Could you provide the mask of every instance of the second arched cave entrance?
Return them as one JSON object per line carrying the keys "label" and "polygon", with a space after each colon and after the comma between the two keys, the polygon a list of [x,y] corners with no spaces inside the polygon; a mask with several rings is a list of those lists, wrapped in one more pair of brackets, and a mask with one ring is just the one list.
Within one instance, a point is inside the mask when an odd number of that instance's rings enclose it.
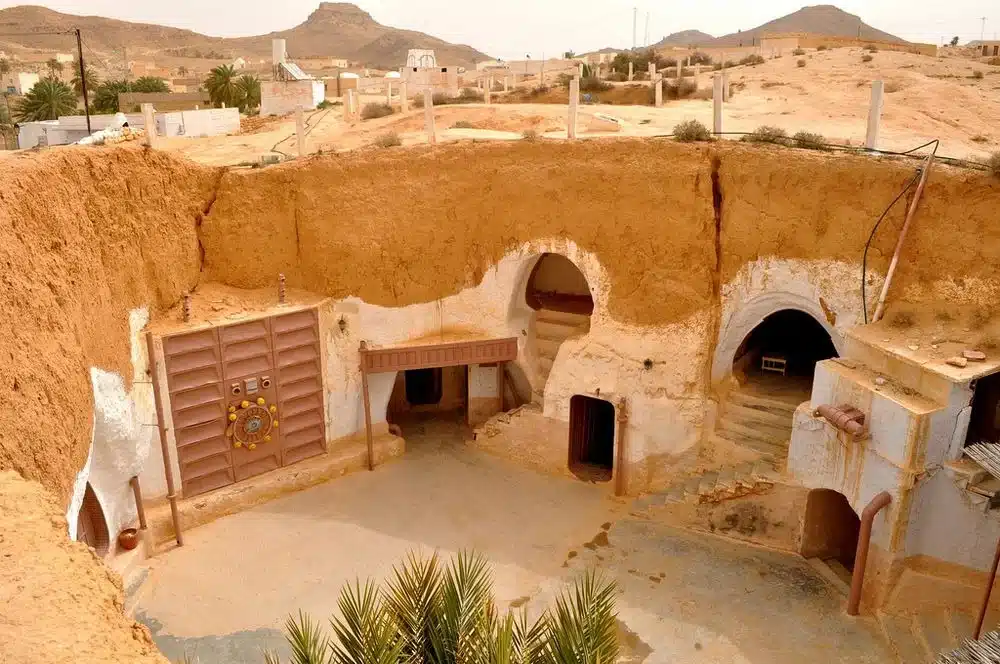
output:
{"label": "second arched cave entrance", "polygon": [[783,309],[770,314],[748,333],[734,354],[731,373],[736,382],[720,402],[720,412],[716,424],[716,436],[758,452],[779,466],[784,464],[791,435],[792,420],[796,407],[810,398],[816,363],[837,356],[837,350],[829,333],[812,315],[796,309]]}
{"label": "second arched cave entrance", "polygon": [[95,550],[98,556],[104,557],[108,552],[110,547],[110,539],[108,527],[105,519],[103,510],[98,499],[89,482],[87,482],[82,503],[78,514],[76,536],[77,541],[83,542]]}
{"label": "second arched cave entrance", "polygon": [[608,401],[583,395],[574,395],[570,402],[570,418],[568,466],[571,472],[579,478],[590,482],[606,482],[612,480],[614,467],[614,454],[616,417],[614,405]]}
{"label": "second arched cave entrance", "polygon": [[543,387],[550,373],[560,347],[567,339],[589,332],[594,303],[590,287],[584,275],[572,261],[559,254],[546,253],[541,255],[533,267],[526,286],[525,297],[526,303],[535,311],[533,333],[534,344],[539,364],[538,368]]}
{"label": "second arched cave entrance", "polygon": [[846,583],[850,583],[854,566],[860,530],[860,519],[844,495],[836,491],[828,489],[818,489],[808,492],[800,549],[802,557],[821,561]]}

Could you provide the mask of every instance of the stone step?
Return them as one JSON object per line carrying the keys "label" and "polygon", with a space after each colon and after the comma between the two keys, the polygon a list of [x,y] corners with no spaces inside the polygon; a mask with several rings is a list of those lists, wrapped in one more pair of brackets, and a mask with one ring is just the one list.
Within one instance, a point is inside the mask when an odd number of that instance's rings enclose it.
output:
{"label": "stone step", "polygon": [[793,417],[784,413],[778,413],[760,408],[754,408],[723,400],[720,410],[721,416],[744,422],[757,422],[774,427],[786,428],[790,434],[793,424]]}
{"label": "stone step", "polygon": [[572,325],[567,325],[562,323],[540,320],[536,320],[535,325],[536,338],[553,340],[561,342],[570,337],[584,332],[585,330]]}
{"label": "stone step", "polygon": [[536,338],[536,346],[539,356],[548,358],[552,360],[556,358],[558,351],[562,344],[562,341],[552,339],[540,338]]}
{"label": "stone step", "polygon": [[536,311],[536,321],[543,321],[557,323],[574,327],[589,326],[590,319],[590,315],[550,310],[552,309],[540,309]]}
{"label": "stone step", "polygon": [[766,397],[738,390],[734,390],[725,397],[727,401],[736,405],[768,411],[773,413],[792,416],[799,404],[793,404],[790,402],[774,398]]}
{"label": "stone step", "polygon": [[787,456],[788,450],[787,445],[777,445],[761,441],[746,438],[723,431],[716,431],[712,433],[712,438],[725,443],[735,444],[757,452],[774,461],[784,460]]}
{"label": "stone step", "polygon": [[891,648],[895,654],[899,664],[914,664],[933,661],[929,656],[924,646],[914,632],[915,622],[913,616],[905,616],[879,613],[879,621]]}
{"label": "stone step", "polygon": [[728,416],[726,416],[717,421],[716,428],[734,432],[749,438],[753,438],[781,445],[787,445],[791,437],[791,429],[757,422],[742,420]]}

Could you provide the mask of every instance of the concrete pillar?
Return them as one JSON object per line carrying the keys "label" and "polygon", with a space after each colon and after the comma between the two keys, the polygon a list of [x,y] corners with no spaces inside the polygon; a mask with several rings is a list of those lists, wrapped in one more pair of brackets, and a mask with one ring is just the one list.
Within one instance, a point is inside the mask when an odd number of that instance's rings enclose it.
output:
{"label": "concrete pillar", "polygon": [[303,108],[300,104],[296,109],[296,140],[299,157],[305,157],[307,154],[305,125]]}
{"label": "concrete pillar", "polygon": [[875,80],[872,84],[871,96],[865,144],[867,149],[877,149],[877,145],[879,136],[881,114],[883,105],[884,82],[880,80]]}
{"label": "concrete pillar", "polygon": [[503,80],[503,90],[505,93],[509,92],[509,81],[507,76],[505,76]]}
{"label": "concrete pillar", "polygon": [[433,145],[437,142],[436,138],[435,123],[433,107],[433,94],[431,89],[425,89],[424,94],[425,129],[428,139],[428,143]]}
{"label": "concrete pillar", "polygon": [[663,105],[663,81],[662,77],[658,77],[655,82],[655,107],[660,109]]}
{"label": "concrete pillar", "polygon": [[682,78],[682,73],[683,63],[681,59],[677,59],[676,70],[676,76],[678,79]]}
{"label": "concrete pillar", "polygon": [[387,83],[386,104],[391,105],[392,103],[392,79],[386,79]]}
{"label": "concrete pillar", "polygon": [[404,113],[408,112],[409,108],[408,92],[407,88],[408,88],[407,82],[405,80],[400,82],[399,92],[401,103],[401,112]]}
{"label": "concrete pillar", "polygon": [[578,110],[580,91],[580,83],[579,79],[573,79],[570,81],[568,114],[567,127],[567,134],[569,139],[575,139],[577,136],[577,128]]}
{"label": "concrete pillar", "polygon": [[490,105],[492,102],[492,78],[487,78],[484,84],[484,100],[485,104]]}
{"label": "concrete pillar", "polygon": [[540,85],[545,85],[545,73],[544,60],[543,60],[540,65]]}
{"label": "concrete pillar", "polygon": [[701,65],[699,64],[695,64],[694,67],[694,74],[696,78],[700,73]]}
{"label": "concrete pillar", "polygon": [[578,75],[580,78],[584,77],[585,69],[584,63],[582,61],[579,65],[578,69],[579,69]]}
{"label": "concrete pillar", "polygon": [[157,140],[157,133],[153,108],[152,103],[143,103],[141,106],[144,122],[144,128],[146,139],[146,144],[151,148],[155,148]]}
{"label": "concrete pillar", "polygon": [[655,80],[656,76],[656,64],[653,62],[648,62],[648,71],[649,77],[651,81]]}
{"label": "concrete pillar", "polygon": [[633,81],[634,77],[634,67],[633,62],[629,61],[628,76],[628,81]]}
{"label": "concrete pillar", "polygon": [[347,90],[342,98],[343,106],[343,118],[345,122],[351,122],[353,118],[351,96],[351,90]]}
{"label": "concrete pillar", "polygon": [[724,101],[731,101],[731,88],[730,75],[728,71],[722,73],[724,89],[723,94]]}
{"label": "concrete pillar", "polygon": [[722,76],[717,74],[713,79],[713,130],[715,134],[721,134],[723,125],[723,102],[724,84]]}

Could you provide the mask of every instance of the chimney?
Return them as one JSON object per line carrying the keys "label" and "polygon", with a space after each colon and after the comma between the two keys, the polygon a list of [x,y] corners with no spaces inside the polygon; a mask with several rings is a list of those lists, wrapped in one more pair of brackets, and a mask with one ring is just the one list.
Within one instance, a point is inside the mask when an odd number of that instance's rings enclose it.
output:
{"label": "chimney", "polygon": [[286,60],[286,41],[283,39],[272,39],[272,54],[273,66],[276,67],[281,64],[284,64]]}

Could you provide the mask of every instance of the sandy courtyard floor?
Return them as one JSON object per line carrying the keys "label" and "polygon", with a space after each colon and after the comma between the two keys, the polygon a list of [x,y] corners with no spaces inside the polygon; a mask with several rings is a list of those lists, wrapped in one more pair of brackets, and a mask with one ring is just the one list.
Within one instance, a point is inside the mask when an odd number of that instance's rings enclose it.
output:
{"label": "sandy courtyard floor", "polygon": [[873,622],[844,616],[841,599],[801,558],[678,530],[628,516],[628,504],[612,498],[609,487],[538,474],[514,466],[462,444],[462,432],[453,425],[430,420],[403,428],[409,449],[403,459],[368,473],[352,475],[189,531],[185,546],[157,557],[138,603],[137,617],[150,626],[158,645],[173,662],[185,656],[200,664],[262,662],[261,648],[276,648],[287,655],[280,627],[288,614],[303,609],[325,624],[335,610],[338,588],[357,577],[382,577],[409,551],[440,551],[444,556],[468,547],[487,554],[494,568],[498,600],[526,602],[531,612],[551,604],[551,597],[585,569],[595,565],[619,583],[618,609],[627,661],[705,663],[841,662],[876,663],[893,661]]}

